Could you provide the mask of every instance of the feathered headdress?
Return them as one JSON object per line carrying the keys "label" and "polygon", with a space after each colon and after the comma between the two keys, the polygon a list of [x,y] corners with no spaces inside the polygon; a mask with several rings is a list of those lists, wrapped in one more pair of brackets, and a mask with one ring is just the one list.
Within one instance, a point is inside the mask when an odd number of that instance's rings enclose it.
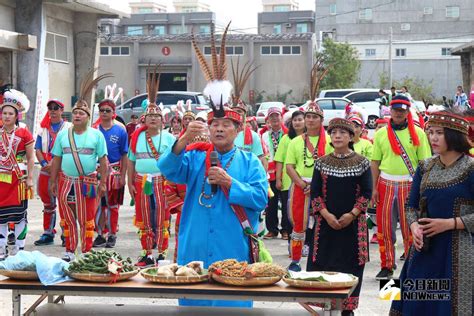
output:
{"label": "feathered headdress", "polygon": [[13,89],[7,89],[2,93],[3,97],[3,100],[0,106],[1,109],[5,106],[10,106],[16,109],[18,113],[19,114],[24,113],[28,111],[30,106],[30,102],[28,98],[23,92]]}
{"label": "feathered headdress", "polygon": [[147,73],[147,79],[146,83],[147,91],[148,105],[146,110],[145,115],[156,114],[162,115],[160,107],[158,107],[156,103],[156,99],[159,87],[160,79],[161,74],[159,70],[160,70],[161,64],[154,65],[153,71],[152,72],[150,64]]}
{"label": "feathered headdress", "polygon": [[189,98],[187,101],[186,99],[186,109],[183,108],[183,118],[187,116],[191,117],[194,120],[196,118],[196,114],[192,111],[192,102]]}
{"label": "feathered headdress", "polygon": [[226,48],[225,44],[226,36],[230,25],[230,21],[224,31],[221,41],[220,51],[218,55],[215,40],[214,28],[211,26],[211,68],[208,64],[203,54],[197,45],[193,32],[192,35],[192,45],[195,51],[200,66],[205,78],[208,82],[203,92],[207,96],[209,97],[213,113],[209,113],[208,121],[210,122],[215,118],[227,118],[235,119],[241,116],[232,111],[223,107],[228,104],[231,95],[232,85],[227,79]]}
{"label": "feathered headdress", "polygon": [[72,110],[73,112],[76,110],[81,110],[87,113],[90,118],[91,114],[91,110],[86,99],[90,94],[99,81],[103,79],[113,77],[112,73],[107,73],[100,75],[94,79],[94,75],[98,68],[92,68],[86,75],[81,82],[78,100],[76,102]]}
{"label": "feathered headdress", "polygon": [[318,146],[317,150],[318,152],[318,156],[320,157],[325,155],[326,139],[326,132],[324,128],[323,123],[324,113],[316,102],[317,92],[319,91],[320,85],[322,81],[329,71],[329,67],[325,67],[324,63],[324,59],[322,57],[318,57],[312,67],[310,75],[310,99],[304,115],[311,113],[319,115],[321,118]]}
{"label": "feathered headdress", "polygon": [[232,98],[233,108],[237,107],[241,108],[246,112],[246,108],[245,104],[242,99],[242,94],[246,84],[248,81],[251,75],[259,66],[253,65],[253,62],[247,61],[240,70],[240,59],[238,56],[236,65],[234,68],[234,63],[231,59],[231,66],[233,78],[234,88],[234,93],[232,94]]}
{"label": "feathered headdress", "polygon": [[312,67],[310,77],[310,99],[305,113],[314,113],[324,118],[324,113],[320,108],[315,101],[322,81],[329,71],[329,67],[324,67],[324,60],[322,57],[318,57]]}

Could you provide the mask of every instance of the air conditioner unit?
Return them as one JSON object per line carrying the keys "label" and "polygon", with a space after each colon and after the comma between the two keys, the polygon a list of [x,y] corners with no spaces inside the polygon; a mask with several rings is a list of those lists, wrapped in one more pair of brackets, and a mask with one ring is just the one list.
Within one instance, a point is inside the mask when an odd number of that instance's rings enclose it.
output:
{"label": "air conditioner unit", "polygon": [[332,32],[322,32],[322,38],[323,40],[327,38],[332,39],[334,39],[334,33]]}
{"label": "air conditioner unit", "polygon": [[285,23],[285,27],[287,28],[291,28],[292,26],[292,24],[290,23]]}

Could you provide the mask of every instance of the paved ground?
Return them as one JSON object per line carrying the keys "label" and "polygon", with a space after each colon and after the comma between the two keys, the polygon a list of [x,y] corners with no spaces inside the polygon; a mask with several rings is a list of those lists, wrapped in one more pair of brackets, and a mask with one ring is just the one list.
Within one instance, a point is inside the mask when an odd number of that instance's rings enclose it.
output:
{"label": "paved ground", "polygon": [[[366,265],[365,270],[359,309],[356,311],[356,315],[387,315],[390,306],[390,302],[379,300],[378,297],[379,283],[373,278],[379,270],[380,262],[377,245],[370,245],[370,255],[371,261]],[[129,206],[129,197],[126,197],[126,206],[121,209],[119,224],[120,226],[116,250],[124,255],[134,258],[138,256],[140,247],[136,230],[132,225],[134,210]],[[54,245],[50,246],[37,247],[32,244],[42,234],[42,207],[39,199],[31,200],[28,217],[29,223],[26,250],[38,250],[48,255],[56,256],[60,257],[64,250],[60,245],[60,241],[57,237]],[[279,239],[265,241],[266,246],[268,247],[275,261],[283,266],[287,266],[289,262],[287,250],[287,241]],[[114,299],[107,298],[107,303],[112,304],[155,305],[176,305],[176,300],[142,299],[126,299],[120,298]],[[11,315],[11,291],[0,291],[0,315]],[[103,298],[91,297],[79,298],[81,297],[66,297],[66,303],[85,303],[89,304],[98,303],[104,303]],[[261,307],[269,306],[288,309],[299,308],[299,305],[292,303],[284,303],[258,302],[254,305]],[[33,302],[35,298],[31,296],[27,296],[23,298],[23,307]],[[171,244],[170,250],[174,248],[174,234],[170,240]],[[397,247],[398,253],[402,249],[400,237]],[[400,268],[395,272],[399,272],[403,262],[397,262]],[[172,258],[172,250],[168,256]],[[303,267],[307,264],[303,262]]]}

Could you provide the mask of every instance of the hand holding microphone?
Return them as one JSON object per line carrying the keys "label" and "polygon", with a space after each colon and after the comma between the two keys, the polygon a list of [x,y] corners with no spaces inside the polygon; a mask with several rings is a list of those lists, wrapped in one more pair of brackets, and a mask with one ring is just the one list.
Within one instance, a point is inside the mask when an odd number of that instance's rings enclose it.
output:
{"label": "hand holding microphone", "polygon": [[217,193],[218,186],[223,186],[230,189],[232,183],[232,179],[225,170],[218,166],[219,164],[218,155],[216,151],[212,151],[210,155],[210,160],[211,166],[208,173],[208,181],[211,186],[211,190],[213,194]]}

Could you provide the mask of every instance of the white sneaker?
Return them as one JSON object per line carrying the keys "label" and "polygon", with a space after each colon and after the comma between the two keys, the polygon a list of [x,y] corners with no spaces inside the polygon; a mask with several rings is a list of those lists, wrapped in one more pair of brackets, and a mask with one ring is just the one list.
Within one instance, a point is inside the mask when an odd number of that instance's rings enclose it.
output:
{"label": "white sneaker", "polygon": [[302,249],[302,255],[303,257],[307,257],[309,254],[309,247],[308,245],[304,245]]}
{"label": "white sneaker", "polygon": [[5,259],[7,256],[6,246],[0,246],[0,261]]}
{"label": "white sneaker", "polygon": [[62,260],[67,261],[65,262],[70,262],[75,260],[75,255],[73,253],[69,252],[65,252],[62,258]]}

